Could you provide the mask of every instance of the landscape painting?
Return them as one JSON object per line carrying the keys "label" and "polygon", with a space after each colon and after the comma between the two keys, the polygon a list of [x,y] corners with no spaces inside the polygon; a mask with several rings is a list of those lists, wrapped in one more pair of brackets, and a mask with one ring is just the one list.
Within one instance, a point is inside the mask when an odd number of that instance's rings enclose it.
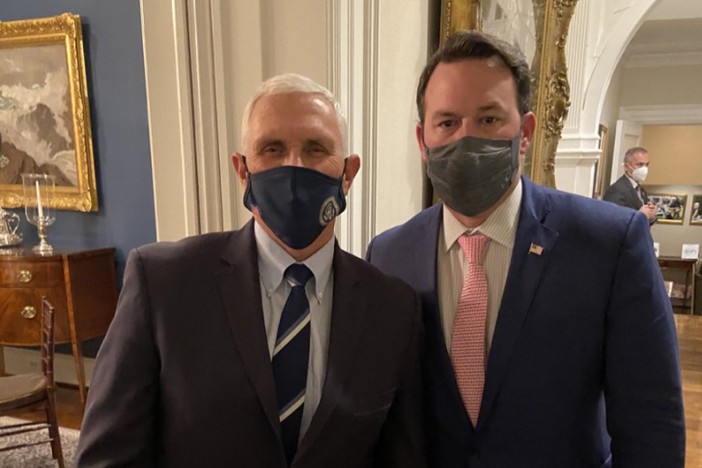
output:
{"label": "landscape painting", "polygon": [[80,17],[68,13],[55,17],[8,22],[0,22],[0,206],[6,209],[23,206],[21,173],[33,173],[53,175],[56,181],[56,195],[51,203],[55,208],[85,211],[97,211],[97,196]]}

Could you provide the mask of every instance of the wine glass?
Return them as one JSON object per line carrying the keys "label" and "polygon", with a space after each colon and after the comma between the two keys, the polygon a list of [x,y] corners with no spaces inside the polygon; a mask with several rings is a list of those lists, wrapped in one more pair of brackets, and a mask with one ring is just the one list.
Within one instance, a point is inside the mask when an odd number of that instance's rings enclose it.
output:
{"label": "wine glass", "polygon": [[32,247],[32,252],[41,255],[49,255],[53,253],[53,247],[47,243],[46,236],[46,228],[55,222],[55,210],[53,206],[53,202],[55,193],[55,176],[43,174],[21,174],[23,184],[24,196],[25,214],[28,221],[37,227],[40,240],[39,244]]}

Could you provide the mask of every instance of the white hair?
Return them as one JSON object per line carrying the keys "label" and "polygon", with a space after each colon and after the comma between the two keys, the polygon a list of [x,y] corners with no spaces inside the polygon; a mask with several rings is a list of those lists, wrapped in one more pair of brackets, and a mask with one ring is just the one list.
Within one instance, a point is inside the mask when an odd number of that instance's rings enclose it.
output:
{"label": "white hair", "polygon": [[333,107],[336,114],[341,140],[342,149],[344,156],[348,155],[347,148],[347,127],[346,120],[340,105],[335,99],[333,95],[327,88],[304,76],[296,74],[289,73],[272,77],[262,83],[247,103],[243,114],[241,128],[241,143],[245,146],[248,133],[248,129],[251,116],[254,106],[258,99],[263,96],[269,95],[293,93],[304,93],[321,94]]}

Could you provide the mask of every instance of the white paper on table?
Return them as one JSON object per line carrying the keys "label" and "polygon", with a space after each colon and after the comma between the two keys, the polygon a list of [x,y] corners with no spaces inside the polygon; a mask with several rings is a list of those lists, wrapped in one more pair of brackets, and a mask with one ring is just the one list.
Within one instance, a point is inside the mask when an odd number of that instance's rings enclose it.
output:
{"label": "white paper on table", "polygon": [[684,259],[693,259],[697,260],[699,257],[699,244],[682,244],[682,253],[681,257]]}

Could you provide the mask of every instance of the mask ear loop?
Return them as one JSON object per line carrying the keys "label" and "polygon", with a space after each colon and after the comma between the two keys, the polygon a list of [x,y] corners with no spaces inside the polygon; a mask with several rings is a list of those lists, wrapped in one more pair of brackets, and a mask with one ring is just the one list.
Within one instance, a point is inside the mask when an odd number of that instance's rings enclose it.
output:
{"label": "mask ear loop", "polygon": [[246,156],[242,154],[242,160],[247,177],[247,182],[245,191],[243,199],[244,204],[249,210],[253,211],[256,205],[255,201],[253,200],[252,187],[251,174],[248,169],[246,161]]}
{"label": "mask ear loop", "polygon": [[348,158],[347,156],[345,159],[344,157],[344,167],[341,175],[340,178],[343,184],[343,182],[347,166]]}
{"label": "mask ear loop", "polygon": [[246,161],[246,156],[244,155],[242,155],[242,160],[246,174],[247,174],[247,178],[251,179],[250,178],[249,176],[251,175],[248,169],[248,167]]}

